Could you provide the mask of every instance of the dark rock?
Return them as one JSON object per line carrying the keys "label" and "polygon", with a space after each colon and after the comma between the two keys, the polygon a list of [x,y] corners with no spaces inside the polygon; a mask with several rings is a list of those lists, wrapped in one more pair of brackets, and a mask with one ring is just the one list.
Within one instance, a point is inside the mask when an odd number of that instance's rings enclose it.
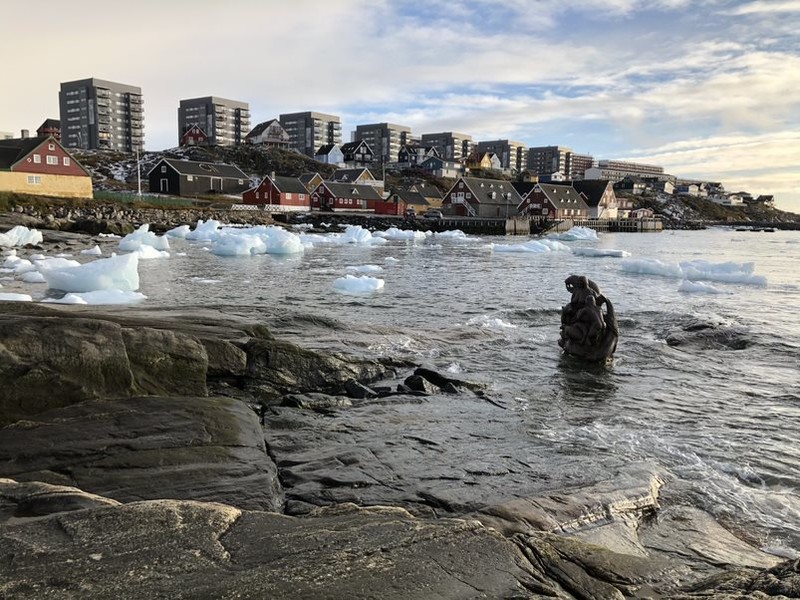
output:
{"label": "dark rock", "polygon": [[412,391],[421,392],[432,395],[440,392],[439,388],[424,378],[418,375],[411,375],[405,379],[403,383],[405,387]]}
{"label": "dark rock", "polygon": [[21,481],[41,481],[59,485],[71,485],[124,502],[160,498],[198,499],[223,502],[245,508],[276,510],[282,505],[282,498],[274,464],[267,454],[258,418],[246,405],[236,400],[221,398],[176,398],[140,397],[104,402],[87,402],[39,414],[34,420],[21,421],[0,430],[0,477],[9,477]]}
{"label": "dark rock", "polygon": [[246,372],[247,362],[247,354],[240,348],[229,341],[209,338],[204,338],[200,340],[206,352],[208,363],[208,377],[221,378],[235,378],[244,376]]}
{"label": "dark rock", "polygon": [[688,349],[713,350],[741,350],[746,348],[751,344],[750,335],[745,328],[727,325],[723,323],[713,322],[692,321],[680,329],[672,331],[666,336],[666,341],[669,346]]}
{"label": "dark rock", "polygon": [[284,406],[322,411],[338,408],[346,408],[352,406],[352,402],[348,398],[344,397],[311,392],[306,394],[290,394],[284,397],[282,404]]}
{"label": "dark rock", "polygon": [[344,387],[346,392],[349,397],[358,399],[373,398],[378,396],[377,392],[353,379],[349,379],[345,383]]}
{"label": "dark rock", "polygon": [[86,492],[76,488],[67,486],[59,486],[38,482],[17,482],[13,480],[2,478],[0,482],[0,525],[10,519],[16,519],[41,516],[61,512],[109,506],[116,506],[121,504],[114,500]]}

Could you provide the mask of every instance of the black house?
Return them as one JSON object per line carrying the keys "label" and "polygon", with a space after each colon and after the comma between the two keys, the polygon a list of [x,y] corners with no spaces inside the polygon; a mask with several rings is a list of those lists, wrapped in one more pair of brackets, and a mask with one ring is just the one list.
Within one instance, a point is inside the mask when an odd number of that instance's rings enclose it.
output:
{"label": "black house", "polygon": [[214,194],[239,195],[251,187],[250,179],[236,166],[217,163],[210,163],[162,158],[151,170],[148,175],[150,192],[170,194],[177,196],[186,196]]}

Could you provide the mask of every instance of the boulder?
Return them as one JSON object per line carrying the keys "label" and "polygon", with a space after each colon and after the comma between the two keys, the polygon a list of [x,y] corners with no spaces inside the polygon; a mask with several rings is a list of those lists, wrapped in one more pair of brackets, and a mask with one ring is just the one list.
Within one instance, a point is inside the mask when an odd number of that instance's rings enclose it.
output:
{"label": "boulder", "polygon": [[10,479],[0,478],[0,524],[10,520],[18,520],[24,518],[42,516],[62,512],[109,506],[116,506],[121,504],[114,500],[86,492],[73,487],[52,485],[40,482],[18,482]]}
{"label": "boulder", "polygon": [[225,398],[186,398],[136,397],[104,402],[87,402],[49,411],[0,429],[0,477],[9,477],[21,481],[40,481],[58,485],[70,485],[123,502],[160,498],[197,499],[223,502],[242,508],[279,510],[283,500],[275,466],[267,454],[258,416],[241,401]]}

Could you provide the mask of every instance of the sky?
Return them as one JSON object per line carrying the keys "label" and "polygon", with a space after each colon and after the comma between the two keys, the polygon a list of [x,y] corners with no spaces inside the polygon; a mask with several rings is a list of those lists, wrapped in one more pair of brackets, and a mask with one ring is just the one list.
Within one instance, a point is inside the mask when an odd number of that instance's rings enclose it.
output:
{"label": "sky", "polygon": [[454,131],[470,134],[476,141],[509,138],[531,146],[562,145],[601,159],[625,159],[659,165],[675,176],[722,182],[727,190],[776,195],[776,207],[800,213],[800,0],[427,0],[420,2],[381,0],[158,0],[140,0],[134,4],[93,0],[3,0],[0,56],[6,56],[0,100],[0,131],[35,130],[45,118],[58,118],[58,90],[61,82],[94,77],[142,87],[145,107],[145,138],[148,151],[177,146],[177,110],[180,99],[211,95],[249,102],[253,125],[285,113],[312,110],[340,115],[345,142],[358,124],[389,122],[412,127],[414,134]]}

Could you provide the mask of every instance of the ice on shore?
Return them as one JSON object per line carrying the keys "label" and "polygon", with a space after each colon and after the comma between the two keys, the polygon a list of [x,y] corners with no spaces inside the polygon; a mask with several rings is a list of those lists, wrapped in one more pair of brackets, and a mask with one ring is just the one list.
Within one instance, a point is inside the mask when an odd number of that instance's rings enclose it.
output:
{"label": "ice on shore", "polygon": [[294,254],[304,252],[305,247],[298,235],[280,227],[272,226],[258,226],[244,229],[234,229],[226,228],[218,231],[213,241],[212,253],[222,256],[243,256],[261,254]]}
{"label": "ice on shore", "polygon": [[342,293],[356,295],[362,295],[375,292],[383,288],[385,283],[385,280],[366,276],[360,276],[346,275],[346,276],[335,280],[333,284],[334,289]]}
{"label": "ice on shore", "polygon": [[35,270],[33,271],[29,271],[23,274],[20,278],[21,281],[28,283],[46,283],[46,280],[41,272]]}
{"label": "ice on shore", "polygon": [[679,292],[692,293],[721,294],[730,293],[705,283],[699,282],[694,282],[687,280],[683,280],[678,289]]}
{"label": "ice on shore", "polygon": [[143,224],[134,232],[125,236],[119,243],[119,249],[124,252],[134,252],[138,250],[143,246],[149,246],[157,250],[164,251],[169,250],[169,243],[166,236],[158,236],[154,233],[149,231],[149,224]]}
{"label": "ice on shore", "polygon": [[548,238],[556,240],[565,241],[592,240],[598,240],[597,232],[593,229],[579,226],[576,226],[563,233],[548,234]]}
{"label": "ice on shore", "polygon": [[220,222],[212,219],[207,221],[198,220],[194,230],[187,232],[185,239],[199,241],[212,241],[217,237],[217,233],[221,226]]}
{"label": "ice on shore", "polygon": [[61,298],[47,298],[42,300],[43,303],[52,303],[78,305],[118,305],[139,303],[146,299],[145,295],[141,293],[133,291],[127,291],[116,289],[110,289],[79,293],[68,293]]}
{"label": "ice on shore", "polygon": [[389,264],[394,264],[400,262],[398,258],[391,256],[389,256],[384,259],[384,263]]}
{"label": "ice on shore", "polygon": [[93,247],[94,248],[81,250],[80,253],[83,255],[87,255],[98,256],[102,255],[102,251],[99,246],[100,245],[96,245]]}
{"label": "ice on shore", "polygon": [[753,274],[755,263],[737,263],[733,262],[715,263],[703,260],[689,261],[678,263],[665,263],[656,259],[627,259],[622,261],[620,268],[625,272],[641,274],[655,275],[663,277],[685,279],[693,282],[701,280],[728,283],[736,283],[763,286],[767,284],[766,277]]}
{"label": "ice on shore", "polygon": [[572,250],[575,255],[591,257],[618,257],[622,258],[631,256],[630,252],[622,250],[612,249],[581,248],[580,248],[573,248]]}
{"label": "ice on shore", "polygon": [[0,233],[0,246],[6,247],[23,246],[28,244],[35,245],[42,243],[43,239],[42,233],[35,229],[30,229],[24,226],[17,225],[5,233]]}
{"label": "ice on shore", "polygon": [[32,302],[32,297],[26,294],[12,293],[0,293],[0,301],[7,301],[28,302]]}
{"label": "ice on shore", "polygon": [[188,225],[181,225],[170,230],[166,232],[165,236],[181,239],[185,239],[190,232],[192,228]]}
{"label": "ice on shore", "polygon": [[137,253],[131,253],[97,260],[83,265],[40,269],[50,288],[70,292],[90,292],[100,290],[112,290],[135,291],[139,287],[138,264],[139,258]]}
{"label": "ice on shore", "polygon": [[160,250],[148,245],[142,245],[132,253],[136,254],[140,259],[149,260],[149,259],[168,258],[170,255],[170,253],[166,251]]}
{"label": "ice on shore", "polygon": [[560,242],[547,239],[540,240],[531,240],[527,242],[518,244],[489,244],[489,248],[496,252],[512,252],[535,253],[560,252],[570,252],[570,247]]}

